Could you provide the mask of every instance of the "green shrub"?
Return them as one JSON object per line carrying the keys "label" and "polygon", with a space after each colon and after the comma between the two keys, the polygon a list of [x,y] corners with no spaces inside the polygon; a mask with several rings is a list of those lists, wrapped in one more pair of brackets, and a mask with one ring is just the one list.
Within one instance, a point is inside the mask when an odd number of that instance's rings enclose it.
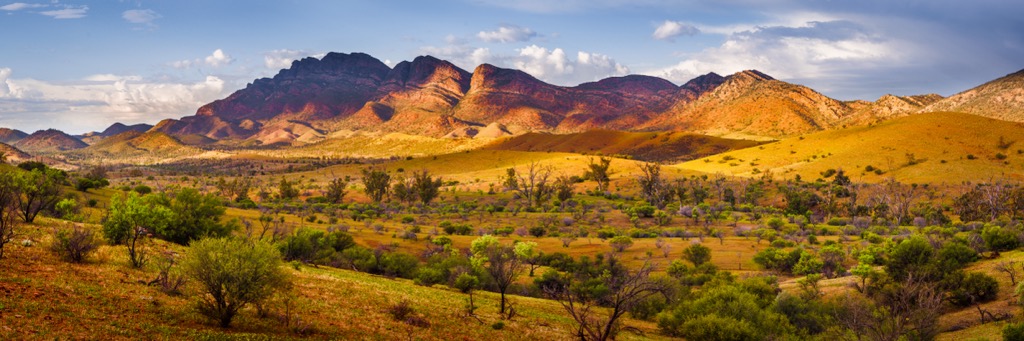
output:
{"label": "green shrub", "polygon": [[1002,336],[1004,341],[1024,341],[1024,323],[1009,323],[1004,326],[1002,332]]}
{"label": "green shrub", "polygon": [[67,262],[80,263],[84,261],[87,256],[101,245],[100,241],[92,231],[81,227],[76,226],[69,229],[55,228],[53,236],[54,238],[50,249]]}
{"label": "green shrub", "polygon": [[280,290],[287,288],[289,281],[288,274],[281,269],[282,262],[279,253],[271,245],[261,242],[251,243],[238,239],[219,238],[198,240],[192,243],[181,263],[181,270],[200,286],[201,294],[196,305],[200,313],[216,321],[222,327],[229,327],[232,320],[240,310],[249,304],[258,304]]}

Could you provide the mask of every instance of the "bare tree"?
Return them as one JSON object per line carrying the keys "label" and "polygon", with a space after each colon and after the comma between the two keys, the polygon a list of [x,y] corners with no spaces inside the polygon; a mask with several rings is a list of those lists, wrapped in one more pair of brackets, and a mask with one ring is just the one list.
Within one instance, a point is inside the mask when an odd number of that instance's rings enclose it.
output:
{"label": "bare tree", "polygon": [[1003,261],[996,264],[995,269],[1003,272],[1007,273],[1011,281],[1011,286],[1016,287],[1017,283],[1016,277],[1018,274],[1018,268],[1019,262],[1013,261]]}
{"label": "bare tree", "polygon": [[[662,285],[655,281],[651,280],[649,276],[653,267],[648,261],[635,272],[626,271],[622,274],[612,275],[607,273],[600,278],[611,291],[602,297],[595,297],[589,293],[579,292],[573,289],[577,279],[567,276],[564,283],[546,286],[543,288],[547,296],[558,301],[577,323],[576,336],[581,340],[596,340],[600,341],[614,339],[621,329],[621,317],[634,306],[646,298],[662,291]],[[598,301],[604,301],[609,309],[607,315],[602,314],[603,309],[598,306]]]}
{"label": "bare tree", "polygon": [[852,331],[852,336],[856,336],[855,340],[867,339],[872,340],[893,341],[905,338],[929,340],[934,339],[938,332],[937,322],[943,302],[943,292],[933,284],[909,275],[903,282],[893,284],[892,288],[876,294],[873,301],[852,296],[842,300],[842,308],[836,316],[839,323]]}
{"label": "bare tree", "polygon": [[640,189],[641,194],[647,202],[660,208],[664,208],[667,199],[671,197],[670,188],[664,182],[660,174],[661,166],[657,163],[645,163],[640,165],[642,173],[637,179]]}
{"label": "bare tree", "polygon": [[527,167],[525,174],[514,170],[509,171],[509,176],[515,176],[515,181],[505,180],[510,185],[515,185],[514,191],[531,206],[540,206],[549,199],[554,188],[547,183],[552,172],[550,167],[543,167],[535,162],[531,162]]}

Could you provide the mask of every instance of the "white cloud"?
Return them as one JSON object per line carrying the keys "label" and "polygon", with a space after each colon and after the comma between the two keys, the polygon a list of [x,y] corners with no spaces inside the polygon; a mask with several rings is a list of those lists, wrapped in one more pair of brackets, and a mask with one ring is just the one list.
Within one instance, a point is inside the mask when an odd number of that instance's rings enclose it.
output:
{"label": "white cloud", "polygon": [[[850,76],[853,70],[868,70],[884,65],[897,65],[912,60],[900,46],[907,46],[903,43],[880,38],[862,26],[848,21],[831,21],[827,22],[808,22],[801,26],[780,26],[758,27],[752,30],[731,34],[721,45],[698,52],[670,67],[645,73],[681,83],[708,72],[728,74],[748,69],[756,69],[780,79],[837,79]],[[817,90],[829,90],[826,85]]]}
{"label": "white cloud", "polygon": [[695,26],[681,22],[667,20],[658,26],[652,35],[654,39],[670,41],[674,41],[677,37],[685,35],[688,36],[692,36],[700,33],[700,30]]}
{"label": "white cloud", "polygon": [[187,69],[204,64],[213,67],[218,67],[230,64],[235,60],[231,56],[227,54],[221,49],[216,49],[212,54],[206,57],[189,60],[180,60],[169,63],[170,66],[179,69]]}
{"label": "white cloud", "polygon": [[537,36],[537,33],[528,28],[512,25],[501,25],[496,31],[482,31],[477,34],[478,38],[485,42],[494,43],[498,42],[502,43],[521,42],[527,41]]}
{"label": "white cloud", "polygon": [[153,122],[159,119],[193,114],[198,107],[226,95],[225,90],[225,81],[218,77],[210,76],[196,82],[161,82],[146,80],[138,76],[123,76],[104,74],[90,76],[79,82],[64,82],[58,83],[29,79],[12,79],[10,68],[0,68],[0,114],[0,125],[32,130],[55,126],[55,122],[60,122],[58,128],[90,129],[99,130],[115,122],[133,123],[138,122]]}
{"label": "white cloud", "polygon": [[0,97],[5,97],[11,92],[10,87],[8,83],[8,79],[12,73],[12,70],[9,68],[0,68]]}
{"label": "white cloud", "polygon": [[161,18],[159,14],[152,10],[148,9],[135,9],[131,10],[127,10],[122,13],[122,18],[128,22],[133,24],[152,25],[155,20]]}
{"label": "white cloud", "polygon": [[75,19],[82,18],[86,16],[89,8],[88,6],[68,6],[61,9],[38,12],[43,15],[52,17],[55,19]]}
{"label": "white cloud", "polygon": [[16,2],[17,3],[12,3],[4,6],[0,6],[0,10],[11,11],[17,11],[25,9],[36,8],[40,8],[47,7],[47,5],[41,4],[31,4]]}
{"label": "white cloud", "polygon": [[266,68],[274,70],[289,68],[293,61],[308,57],[322,58],[326,54],[322,53],[316,53],[303,50],[298,50],[280,49],[278,50],[273,50],[264,54],[264,64]]}
{"label": "white cloud", "polygon": [[204,60],[206,64],[215,67],[217,67],[229,64],[233,62],[233,60],[228,54],[224,53],[222,49],[216,49],[211,55],[206,57]]}
{"label": "white cloud", "polygon": [[605,55],[581,51],[577,52],[575,60],[570,59],[562,48],[549,49],[535,45],[531,45],[519,50],[519,55],[513,58],[512,66],[545,81],[561,85],[575,85],[585,82],[594,81],[611,76],[621,76],[630,73],[628,68]]}

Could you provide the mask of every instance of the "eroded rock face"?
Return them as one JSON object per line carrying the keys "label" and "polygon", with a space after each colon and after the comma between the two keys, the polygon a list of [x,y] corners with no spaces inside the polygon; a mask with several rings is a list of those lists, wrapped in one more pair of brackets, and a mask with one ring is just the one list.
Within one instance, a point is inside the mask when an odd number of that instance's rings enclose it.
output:
{"label": "eroded rock face", "polygon": [[597,129],[663,131],[692,131],[720,135],[735,134],[768,137],[780,137],[832,128],[840,125],[901,116],[934,102],[935,98],[926,96],[883,98],[876,102],[839,102],[805,87],[780,81],[755,70],[744,71],[725,77],[710,72],[679,86],[661,78],[637,75],[614,77],[570,87],[548,84],[522,71],[482,64],[471,73],[445,61],[427,55],[399,63],[393,68],[366,54],[331,53],[321,59],[304,58],[271,78],[259,79],[228,97],[200,107],[195,116],[162,122],[153,129],[175,135],[203,136],[215,139],[244,139],[260,136],[257,140],[283,142],[289,138],[310,140],[310,134],[296,134],[278,123],[299,124],[324,134],[340,130],[362,130],[403,133],[439,137],[453,134],[463,136],[493,124],[502,125],[501,131],[512,134],[534,131],[569,133]]}

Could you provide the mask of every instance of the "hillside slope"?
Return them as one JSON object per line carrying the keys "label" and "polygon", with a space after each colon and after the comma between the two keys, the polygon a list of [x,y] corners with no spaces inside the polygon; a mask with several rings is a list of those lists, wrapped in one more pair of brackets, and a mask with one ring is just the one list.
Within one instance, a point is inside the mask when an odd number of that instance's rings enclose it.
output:
{"label": "hillside slope", "polygon": [[921,111],[950,111],[963,112],[986,117],[1015,122],[1024,122],[1024,69],[1017,72],[986,83],[937,102],[926,107]]}
{"label": "hillside slope", "polygon": [[684,161],[733,150],[751,147],[760,144],[754,141],[727,139],[695,134],[678,132],[652,133],[637,133],[602,130],[593,130],[582,133],[566,134],[529,133],[500,140],[483,149],[546,152],[560,152],[609,155],[627,155],[637,160],[654,161]]}
{"label": "hillside slope", "polygon": [[14,147],[30,153],[48,153],[65,151],[83,148],[89,145],[61,131],[53,129],[47,130],[40,130],[33,133],[13,144]]}
{"label": "hillside slope", "polygon": [[[954,183],[1004,177],[1024,181],[1024,124],[1003,121],[962,113],[937,112],[914,115],[885,122],[875,125],[820,132],[679,164],[683,169],[742,176],[760,176],[762,172],[769,171],[775,176],[788,178],[798,175],[808,180],[818,178],[820,173],[828,169],[844,169],[854,181],[876,182],[891,176],[905,182]],[[875,174],[872,169],[880,169],[885,174]]]}

